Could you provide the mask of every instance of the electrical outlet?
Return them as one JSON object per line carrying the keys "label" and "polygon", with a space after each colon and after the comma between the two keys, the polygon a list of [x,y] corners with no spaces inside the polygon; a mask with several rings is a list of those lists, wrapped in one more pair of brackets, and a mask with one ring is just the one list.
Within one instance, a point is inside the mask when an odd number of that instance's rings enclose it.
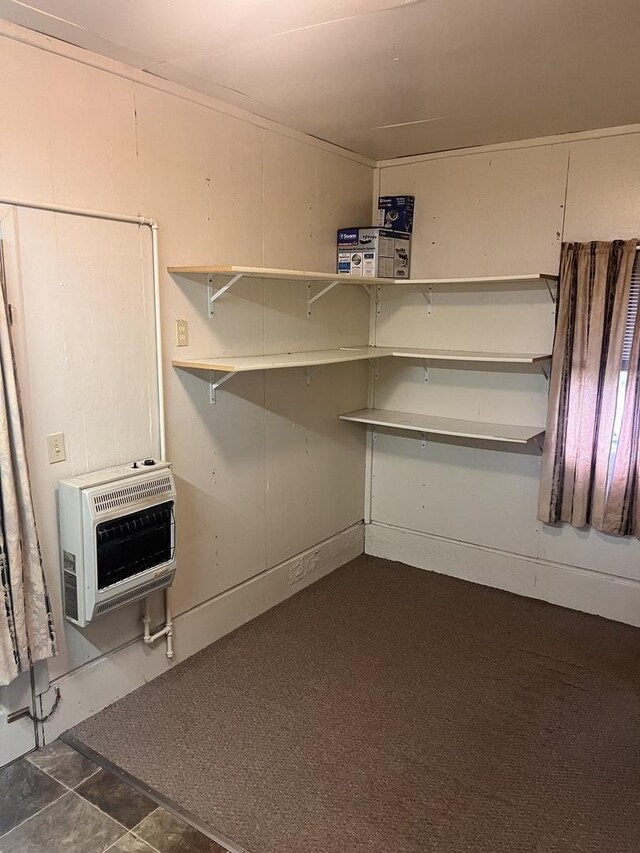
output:
{"label": "electrical outlet", "polygon": [[176,322],[176,345],[179,347],[188,345],[188,322],[183,319],[177,319]]}
{"label": "electrical outlet", "polygon": [[64,439],[64,433],[60,432],[58,433],[50,434],[46,436],[46,440],[49,464],[52,464],[66,460],[65,442]]}

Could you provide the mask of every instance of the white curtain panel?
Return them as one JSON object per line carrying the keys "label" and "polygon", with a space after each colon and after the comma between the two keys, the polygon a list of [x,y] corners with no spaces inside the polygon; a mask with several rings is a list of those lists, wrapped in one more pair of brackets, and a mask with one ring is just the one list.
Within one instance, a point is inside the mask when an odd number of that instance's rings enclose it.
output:
{"label": "white curtain panel", "polygon": [[7,684],[37,661],[52,657],[56,652],[56,643],[50,603],[46,587],[32,501],[25,447],[20,401],[8,315],[4,269],[0,244],[0,278],[2,285],[2,297],[0,301],[0,595],[0,685]]}

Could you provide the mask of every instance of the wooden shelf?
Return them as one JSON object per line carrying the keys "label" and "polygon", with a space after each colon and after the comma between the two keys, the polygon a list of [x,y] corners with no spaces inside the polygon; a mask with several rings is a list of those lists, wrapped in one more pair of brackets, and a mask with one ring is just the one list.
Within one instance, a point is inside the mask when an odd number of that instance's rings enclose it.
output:
{"label": "wooden shelf", "polygon": [[394,279],[378,278],[366,278],[355,276],[313,271],[270,268],[233,266],[169,266],[168,273],[186,276],[216,276],[256,278],[275,280],[284,280],[314,282],[328,282],[339,281],[344,284],[394,284]]}
{"label": "wooden shelf", "polygon": [[551,358],[551,354],[537,353],[517,353],[477,351],[465,351],[402,347],[392,349],[392,355],[396,357],[411,358],[439,361],[446,361],[511,364],[533,364],[546,361]]}
{"label": "wooden shelf", "polygon": [[172,360],[173,367],[196,370],[223,372],[229,374],[242,372],[301,367],[309,367],[386,357],[392,355],[392,349],[380,347],[356,347],[350,348],[300,352],[232,357],[223,356],[208,358]]}
{"label": "wooden shelf", "polygon": [[192,266],[168,266],[169,273],[188,276],[240,276],[250,278],[322,282],[339,281],[345,284],[408,285],[427,285],[431,286],[446,285],[505,285],[510,284],[522,286],[549,283],[555,283],[559,280],[556,275],[537,273],[501,276],[492,276],[457,278],[421,278],[401,279],[364,277],[325,272],[254,267],[209,265],[196,265]]}
{"label": "wooden shelf", "polygon": [[472,286],[495,285],[514,285],[527,287],[538,284],[556,284],[559,276],[540,273],[527,274],[500,276],[491,276],[460,278],[416,278],[403,280],[399,279],[392,282],[396,284],[436,286],[443,285],[459,285]]}
{"label": "wooden shelf", "polygon": [[365,409],[341,415],[340,419],[364,424],[417,432],[472,439],[520,444],[526,444],[544,435],[544,428],[538,427],[479,422],[379,409]]}

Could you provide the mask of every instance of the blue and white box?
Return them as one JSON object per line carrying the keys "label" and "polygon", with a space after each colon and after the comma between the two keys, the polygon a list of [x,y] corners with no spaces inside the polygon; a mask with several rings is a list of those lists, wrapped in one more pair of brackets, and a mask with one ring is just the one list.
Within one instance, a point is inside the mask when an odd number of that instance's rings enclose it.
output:
{"label": "blue and white box", "polygon": [[337,231],[337,272],[341,274],[364,277],[373,277],[397,279],[409,278],[410,250],[411,245],[410,234],[372,226],[341,229]]}
{"label": "blue and white box", "polygon": [[402,195],[400,196],[385,196],[379,197],[378,204],[378,226],[396,231],[408,233],[412,232],[414,208],[415,196]]}

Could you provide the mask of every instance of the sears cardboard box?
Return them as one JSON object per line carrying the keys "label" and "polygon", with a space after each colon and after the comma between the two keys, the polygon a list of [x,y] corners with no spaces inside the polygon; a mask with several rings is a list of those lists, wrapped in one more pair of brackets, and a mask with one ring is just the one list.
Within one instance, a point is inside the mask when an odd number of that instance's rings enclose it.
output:
{"label": "sears cardboard box", "polygon": [[368,277],[393,278],[391,279],[409,278],[410,254],[411,239],[409,234],[373,226],[339,229],[337,233],[337,270],[339,274]]}
{"label": "sears cardboard box", "polygon": [[382,227],[396,231],[411,233],[413,224],[414,206],[415,196],[402,195],[404,196],[381,196],[378,200],[378,213],[377,224]]}

